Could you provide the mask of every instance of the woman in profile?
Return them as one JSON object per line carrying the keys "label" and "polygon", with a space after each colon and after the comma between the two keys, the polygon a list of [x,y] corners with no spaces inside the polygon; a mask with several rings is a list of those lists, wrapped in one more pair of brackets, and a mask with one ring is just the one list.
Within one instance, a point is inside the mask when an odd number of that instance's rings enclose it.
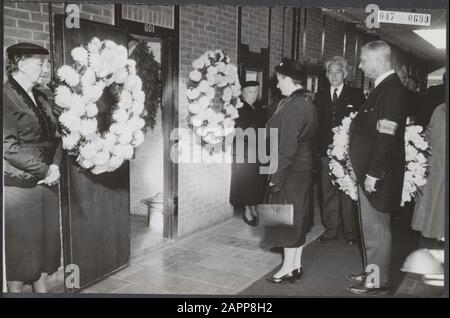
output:
{"label": "woman in profile", "polygon": [[[233,145],[233,161],[231,175],[230,198],[230,203],[235,206],[244,207],[244,211],[242,217],[244,222],[252,226],[256,225],[256,205],[262,203],[266,187],[267,174],[260,174],[259,168],[260,164],[258,158],[258,128],[264,128],[265,122],[265,111],[260,105],[256,104],[259,90],[259,82],[255,81],[246,81],[242,86],[242,90],[241,99],[243,103],[243,107],[239,108],[239,116],[236,120],[236,136]],[[251,131],[250,135],[242,133],[246,130]]]}
{"label": "woman in profile", "polygon": [[60,231],[58,194],[59,166],[61,158],[61,144],[57,134],[57,123],[46,95],[36,88],[47,72],[47,57],[49,53],[44,47],[28,43],[18,43],[7,48],[7,66],[8,78],[3,87],[3,137],[5,244],[6,278],[9,292],[21,292],[24,284],[32,284],[34,292],[41,293],[47,292],[47,275],[56,271],[60,265]]}
{"label": "woman in profile", "polygon": [[[278,148],[269,150],[271,161],[276,160],[278,164],[276,171],[271,171],[269,178],[269,204],[278,196],[277,204],[280,197],[288,204],[294,204],[294,227],[266,228],[264,232],[264,242],[274,247],[283,247],[283,262],[279,270],[271,277],[266,280],[272,283],[280,283],[284,281],[294,281],[302,276],[301,258],[307,232],[309,232],[311,225],[311,199],[313,168],[313,144],[318,124],[318,120],[316,110],[308,93],[303,87],[301,83],[305,76],[303,65],[293,59],[283,59],[275,69],[277,73],[278,87],[284,97],[279,103],[273,114],[268,120],[266,125],[267,133],[273,146],[273,139],[278,139]],[[278,132],[276,136],[270,135],[274,130]]]}

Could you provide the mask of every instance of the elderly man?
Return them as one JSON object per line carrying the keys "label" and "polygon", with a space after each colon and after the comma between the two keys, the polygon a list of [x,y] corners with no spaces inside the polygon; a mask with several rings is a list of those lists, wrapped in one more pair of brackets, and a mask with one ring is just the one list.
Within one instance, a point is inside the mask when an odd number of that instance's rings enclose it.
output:
{"label": "elderly man", "polygon": [[365,99],[362,89],[353,88],[345,84],[344,81],[347,76],[347,63],[345,59],[339,56],[335,56],[325,63],[326,69],[326,75],[331,86],[316,94],[315,103],[319,118],[318,149],[321,159],[322,168],[321,175],[322,197],[322,218],[326,231],[316,240],[319,242],[336,239],[340,216],[342,223],[344,236],[350,245],[354,244],[357,240],[356,221],[356,207],[348,195],[336,188],[332,183],[330,175],[329,160],[327,153],[328,146],[332,143],[333,137],[332,129],[341,124],[343,118],[347,116],[352,112],[357,111]]}
{"label": "elderly man", "polygon": [[349,275],[348,279],[359,284],[346,289],[353,293],[370,295],[377,294],[385,294],[389,292],[391,281],[390,277],[391,265],[391,214],[400,208],[405,164],[405,152],[404,139],[407,111],[408,96],[400,80],[391,66],[391,48],[383,41],[373,41],[362,46],[360,67],[367,77],[374,80],[374,88],[352,123],[350,130],[350,140],[349,149],[350,159],[356,175],[359,186],[360,220],[362,239],[365,272],[357,275]]}

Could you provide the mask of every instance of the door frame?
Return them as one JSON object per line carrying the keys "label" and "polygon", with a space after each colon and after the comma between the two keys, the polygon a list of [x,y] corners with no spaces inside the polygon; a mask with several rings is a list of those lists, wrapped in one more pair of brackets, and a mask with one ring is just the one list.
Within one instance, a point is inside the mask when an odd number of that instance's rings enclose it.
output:
{"label": "door frame", "polygon": [[164,205],[163,237],[170,239],[178,239],[178,164],[172,161],[170,158],[171,149],[176,146],[176,140],[171,140],[170,136],[172,131],[179,127],[179,108],[178,93],[179,71],[179,6],[174,5],[174,28],[172,29],[130,20],[122,18],[122,4],[114,4],[114,15],[115,26],[126,31],[129,35],[133,34],[151,37],[156,37],[161,39],[162,47],[161,61],[162,97],[161,109],[164,147]]}

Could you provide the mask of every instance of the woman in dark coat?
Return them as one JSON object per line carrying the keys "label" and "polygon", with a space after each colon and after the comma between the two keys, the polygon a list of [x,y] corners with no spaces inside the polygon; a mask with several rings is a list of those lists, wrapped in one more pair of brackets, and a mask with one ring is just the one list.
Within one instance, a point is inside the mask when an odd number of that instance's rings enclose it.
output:
{"label": "woman in dark coat", "polygon": [[[280,283],[286,280],[293,281],[300,278],[302,273],[301,262],[302,249],[307,233],[310,229],[311,223],[309,219],[311,215],[311,199],[313,167],[313,144],[318,124],[318,120],[315,108],[306,90],[302,88],[301,81],[304,75],[303,66],[295,60],[283,59],[275,69],[277,73],[278,87],[285,98],[280,101],[275,111],[269,119],[266,125],[267,132],[270,139],[278,138],[278,148],[274,149],[273,139],[270,146],[271,152],[271,161],[278,161],[277,171],[271,171],[269,178],[269,204],[273,199],[281,196],[288,204],[294,204],[294,227],[266,228],[264,232],[264,240],[266,244],[284,248],[284,256],[281,268],[268,281],[275,283]],[[277,135],[273,137],[273,129],[277,130]]]}
{"label": "woman in dark coat", "polygon": [[[265,124],[265,110],[254,102],[257,100],[259,83],[256,81],[247,81],[242,86],[242,93],[241,98],[243,103],[243,107],[239,108],[239,116],[236,121],[236,135],[233,146],[233,161],[231,174],[230,203],[235,206],[244,206],[245,210],[243,216],[243,220],[250,225],[255,225],[256,220],[255,217],[256,214],[255,205],[262,203],[266,187],[267,174],[260,174],[259,168],[258,151],[257,145],[258,139],[258,128],[264,128]],[[250,129],[254,131],[253,138],[245,138],[243,132],[247,129]],[[242,149],[238,146],[243,146]]]}
{"label": "woman in dark coat", "polygon": [[21,292],[24,284],[32,284],[35,292],[47,292],[47,274],[55,272],[60,265],[60,232],[58,192],[59,166],[61,155],[61,142],[56,136],[57,122],[52,113],[52,109],[45,94],[35,87],[41,81],[47,70],[47,56],[49,52],[43,47],[27,43],[19,43],[7,48],[8,62],[8,79],[3,88],[3,138],[5,246],[6,275],[9,292]]}

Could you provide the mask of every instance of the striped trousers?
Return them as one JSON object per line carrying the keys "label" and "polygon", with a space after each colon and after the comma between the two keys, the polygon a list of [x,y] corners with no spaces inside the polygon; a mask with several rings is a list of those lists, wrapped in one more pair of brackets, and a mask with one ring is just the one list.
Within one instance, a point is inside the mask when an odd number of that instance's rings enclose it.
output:
{"label": "striped trousers", "polygon": [[[363,191],[361,187],[359,187],[359,212],[362,243],[364,262],[364,267],[369,274],[374,265],[379,268],[379,287],[389,287],[391,283],[391,247],[392,243],[391,232],[391,213],[383,213],[375,209],[370,203],[366,195]],[[365,282],[370,284],[370,281]]]}

